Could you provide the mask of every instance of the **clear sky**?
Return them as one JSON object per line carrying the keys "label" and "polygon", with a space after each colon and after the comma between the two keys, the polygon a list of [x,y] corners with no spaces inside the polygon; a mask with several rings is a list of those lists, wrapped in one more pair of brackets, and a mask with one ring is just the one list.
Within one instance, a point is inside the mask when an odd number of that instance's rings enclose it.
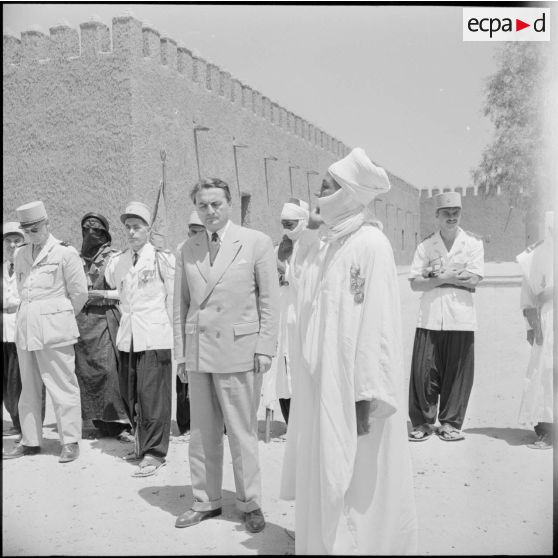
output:
{"label": "clear sky", "polygon": [[3,4],[3,30],[18,37],[23,30],[38,29],[48,34],[50,27],[62,23],[76,27],[95,16],[110,27],[113,17],[128,13],[230,73],[238,79],[352,147],[361,146],[374,161],[417,187],[450,187],[471,185],[470,171],[479,163],[483,147],[490,141],[493,126],[482,114],[487,76],[495,71],[498,43],[462,42],[462,8],[458,6],[347,6],[258,5],[70,4]]}

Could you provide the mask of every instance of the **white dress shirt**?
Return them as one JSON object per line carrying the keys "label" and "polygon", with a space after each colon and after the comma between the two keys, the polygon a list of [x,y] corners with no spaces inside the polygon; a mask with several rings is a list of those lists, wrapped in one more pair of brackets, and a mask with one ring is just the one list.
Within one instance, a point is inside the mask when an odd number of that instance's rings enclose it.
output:
{"label": "white dress shirt", "polygon": [[[11,277],[9,275],[9,271],[10,261],[3,262],[3,342],[15,342],[15,307],[19,304],[20,300],[17,289],[17,286],[15,270]],[[5,312],[10,308],[10,312]]]}
{"label": "white dress shirt", "polygon": [[[459,228],[452,247],[448,252],[439,231],[424,239],[417,247],[411,267],[409,276],[410,280],[423,275],[423,271],[428,267],[434,267],[440,269],[449,269],[466,270],[481,277],[484,277],[484,250],[482,240],[471,234]],[[446,287],[437,287],[423,293],[421,297],[417,327],[433,330],[462,331],[477,331],[477,324],[473,293],[462,288]]]}

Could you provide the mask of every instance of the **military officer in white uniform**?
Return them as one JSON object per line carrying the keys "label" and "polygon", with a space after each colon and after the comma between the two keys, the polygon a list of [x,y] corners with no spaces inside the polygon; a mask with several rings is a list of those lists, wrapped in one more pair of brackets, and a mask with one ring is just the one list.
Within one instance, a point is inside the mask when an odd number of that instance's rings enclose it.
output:
{"label": "military officer in white uniform", "polygon": [[464,438],[461,430],[473,382],[474,364],[474,332],[477,326],[473,295],[476,286],[484,275],[484,247],[480,238],[459,228],[461,213],[461,195],[456,192],[445,192],[434,197],[439,229],[421,242],[416,249],[409,277],[411,289],[422,293],[413,350],[409,396],[409,413],[413,428],[409,436],[409,441],[424,441],[432,436],[437,416],[441,425],[436,432],[443,441],[456,441]]}
{"label": "military officer in white uniform", "polygon": [[121,391],[130,421],[136,424],[136,450],[133,456],[141,460],[133,476],[142,477],[153,475],[165,462],[169,443],[172,400],[172,378],[171,349],[173,345],[172,310],[175,258],[169,251],[156,249],[149,241],[151,215],[148,207],[140,202],[130,202],[120,219],[126,228],[130,248],[110,259],[105,272],[105,277],[109,286],[117,289],[120,297],[122,314],[116,341],[120,354]]}
{"label": "military officer in white uniform", "polygon": [[3,253],[5,260],[3,264],[3,303],[2,310],[3,342],[2,346],[3,358],[3,403],[11,417],[13,427],[3,432],[3,436],[20,435],[21,431],[18,413],[18,404],[21,391],[21,382],[16,348],[14,340],[15,336],[15,313],[19,304],[19,299],[14,268],[15,251],[24,241],[24,237],[18,222],[5,222],[3,226]]}
{"label": "military officer in white uniform", "polygon": [[22,390],[18,408],[22,432],[21,443],[2,457],[9,459],[39,453],[42,440],[41,402],[43,382],[52,399],[62,448],[59,462],[70,462],[79,456],[79,443],[82,433],[80,393],[75,371],[74,345],[77,341],[79,334],[75,317],[81,310],[88,297],[87,283],[82,264],[76,249],[58,240],[50,233],[47,213],[41,200],[17,207],[16,212],[20,225],[30,242],[18,250],[15,259],[15,272],[18,290],[21,301],[17,310],[15,337],[21,374]]}

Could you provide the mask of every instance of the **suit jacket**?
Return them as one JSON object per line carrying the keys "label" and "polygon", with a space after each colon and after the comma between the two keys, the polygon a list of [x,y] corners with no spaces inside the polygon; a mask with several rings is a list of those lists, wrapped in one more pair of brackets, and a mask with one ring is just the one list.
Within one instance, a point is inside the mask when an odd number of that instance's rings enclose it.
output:
{"label": "suit jacket", "polygon": [[122,314],[117,336],[116,344],[119,350],[129,352],[132,339],[134,352],[172,348],[172,303],[175,256],[167,251],[157,250],[148,241],[140,251],[137,263],[133,266],[131,250],[127,250],[112,257],[106,267],[105,278],[109,287],[117,289],[120,297],[120,309]]}
{"label": "suit jacket", "polygon": [[174,350],[177,363],[185,362],[187,371],[218,373],[245,372],[254,369],[254,355],[258,353],[273,356],[276,352],[279,311],[279,289],[273,245],[270,238],[261,232],[238,226],[231,222],[212,266],[209,261],[209,243],[207,234],[198,234],[187,240],[181,247],[177,256],[174,295]]}
{"label": "suit jacket", "polygon": [[15,255],[15,272],[18,290],[21,301],[16,314],[15,342],[19,348],[31,351],[41,349],[45,346],[53,348],[77,343],[79,334],[75,316],[80,312],[88,297],[87,281],[80,258],[76,249],[61,243],[50,234],[47,242],[35,260],[32,259],[32,243],[19,248]]}

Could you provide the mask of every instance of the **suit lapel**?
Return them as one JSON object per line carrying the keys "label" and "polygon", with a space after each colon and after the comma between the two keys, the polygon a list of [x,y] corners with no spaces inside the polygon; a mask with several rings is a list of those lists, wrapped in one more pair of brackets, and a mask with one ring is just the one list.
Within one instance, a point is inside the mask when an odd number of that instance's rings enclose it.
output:
{"label": "suit lapel", "polygon": [[[204,301],[211,292],[224,273],[234,260],[239,251],[242,246],[238,233],[238,227],[231,222],[215,259],[213,266],[210,267],[209,278],[203,297]],[[209,260],[209,247],[207,247],[207,257]],[[208,242],[206,234],[206,244]]]}
{"label": "suit lapel", "polygon": [[199,271],[206,283],[208,282],[210,273],[210,264],[208,238],[206,232],[202,232],[197,234],[196,234],[191,243],[191,249],[193,256],[193,258]]}

